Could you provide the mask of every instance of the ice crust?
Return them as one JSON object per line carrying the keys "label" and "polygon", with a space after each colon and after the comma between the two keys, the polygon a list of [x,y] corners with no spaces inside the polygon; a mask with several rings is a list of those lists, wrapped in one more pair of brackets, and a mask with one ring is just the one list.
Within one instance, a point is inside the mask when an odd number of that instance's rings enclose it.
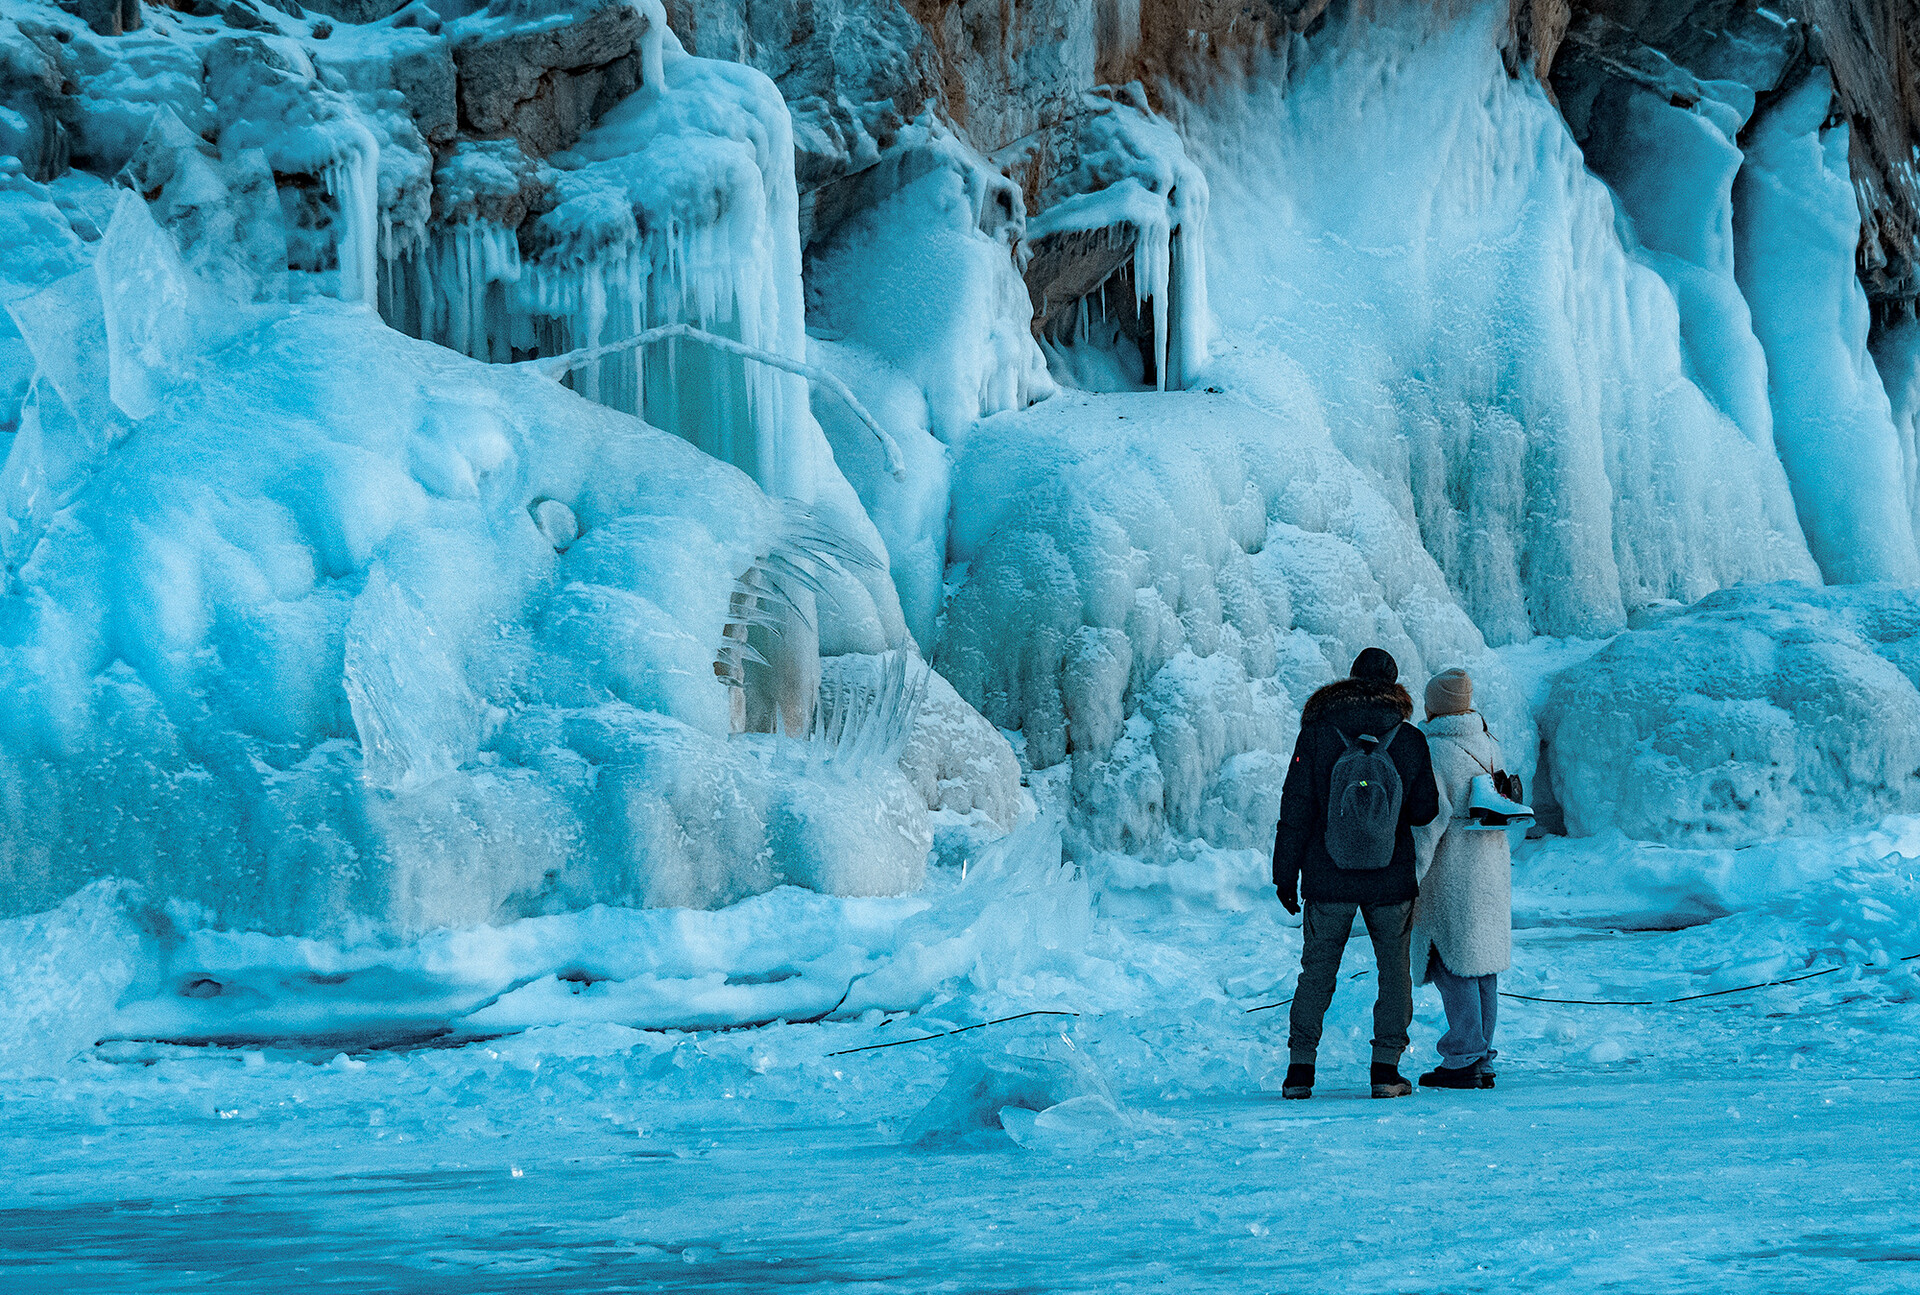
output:
{"label": "ice crust", "polygon": [[[1062,862],[1058,823],[1036,819],[983,851],[965,878],[947,870],[919,896],[842,899],[787,885],[714,911],[601,906],[395,941],[362,934],[330,939],[228,929],[209,908],[122,882],[95,882],[46,913],[0,923],[0,965],[11,987],[0,1073],[44,1073],[103,1038],[204,1040],[235,1044],[275,1040],[319,1047],[497,1035],[561,1021],[659,1029],[711,1028],[832,1016],[845,1020],[922,1007],[940,993],[996,991],[1000,986],[1071,969],[1084,952],[1093,917],[1088,883]],[[79,948],[89,948],[84,977],[70,974]]]}

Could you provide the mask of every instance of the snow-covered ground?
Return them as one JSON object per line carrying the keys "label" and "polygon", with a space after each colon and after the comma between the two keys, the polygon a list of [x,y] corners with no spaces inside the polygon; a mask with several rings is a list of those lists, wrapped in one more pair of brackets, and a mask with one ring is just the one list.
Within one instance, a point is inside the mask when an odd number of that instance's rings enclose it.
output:
{"label": "snow-covered ground", "polygon": [[[1064,935],[1049,955],[1006,959],[1033,936],[980,934],[919,1012],[707,1032],[651,1031],[575,1019],[445,1047],[191,1047],[126,1040],[101,1044],[67,1065],[19,1069],[0,1093],[0,1145],[12,1170],[0,1192],[0,1276],[18,1290],[534,1289],[1359,1290],[1908,1290],[1920,1251],[1912,1194],[1920,1185],[1920,960],[1898,960],[1920,949],[1920,819],[1731,853],[1555,841],[1520,852],[1513,992],[1547,998],[1660,1000],[1839,968],[1805,982],[1663,1006],[1614,1007],[1503,1001],[1498,1089],[1373,1102],[1364,1088],[1372,961],[1364,938],[1351,944],[1312,1102],[1281,1103],[1285,1010],[1247,1011],[1288,995],[1299,942],[1246,851],[1070,884],[1051,912]],[[1407,1070],[1428,1066],[1442,1024],[1436,996],[1422,989]],[[1623,929],[1590,881],[1600,869],[1637,894],[1636,929]],[[954,897],[1001,878],[935,875],[927,912],[957,912]],[[900,1047],[833,1054],[1038,1009],[1057,1012]],[[25,918],[0,928],[16,986],[25,940],[47,938]]]}

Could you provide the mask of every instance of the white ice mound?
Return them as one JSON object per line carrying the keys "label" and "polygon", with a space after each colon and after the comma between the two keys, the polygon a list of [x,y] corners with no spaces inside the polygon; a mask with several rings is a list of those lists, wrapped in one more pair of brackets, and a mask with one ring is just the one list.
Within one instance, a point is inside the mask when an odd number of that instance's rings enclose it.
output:
{"label": "white ice mound", "polygon": [[[175,383],[151,279],[164,258],[111,274],[80,270],[105,318],[134,321],[90,354],[83,335],[21,318],[40,373],[7,463],[10,581],[0,600],[0,892],[6,913],[45,910],[97,876],[125,876],[156,894],[203,903],[219,923],[277,932],[331,931],[366,919],[407,929],[494,921],[603,903],[715,906],[789,882],[865,894],[900,893],[918,885],[927,850],[926,802],[897,767],[854,776],[803,740],[730,736],[737,714],[715,664],[739,615],[735,582],[752,569],[809,562],[791,541],[796,512],[690,444],[528,373],[485,365],[389,331],[369,312],[328,302],[272,312],[224,346],[195,331],[192,381]],[[79,410],[101,410],[106,434],[55,444],[54,410],[75,427]],[[137,423],[108,399],[139,392]],[[119,264],[111,229],[100,264]]]}
{"label": "white ice mound", "polygon": [[1304,701],[1369,645],[1387,647],[1415,691],[1437,669],[1462,664],[1474,674],[1482,707],[1520,770],[1530,769],[1535,734],[1524,703],[1408,523],[1332,445],[1309,398],[1284,416],[1226,396],[1189,393],[1068,395],[985,421],[970,435],[956,468],[951,551],[957,583],[937,661],[960,693],[996,725],[1023,731],[1029,766],[1039,770],[1071,757],[1076,848],[1150,853],[1170,835],[1234,849],[1270,845],[1286,763]]}
{"label": "white ice mound", "polygon": [[909,126],[870,179],[879,201],[845,221],[809,250],[809,323],[870,350],[916,383],[925,395],[931,431],[942,441],[955,442],[978,417],[1024,406],[1053,392],[1044,358],[1030,331],[1032,304],[1015,266],[1015,249],[1026,228],[1021,189],[930,116]]}
{"label": "white ice mound", "polygon": [[1773,835],[1857,824],[1920,807],[1920,592],[1891,586],[1824,588],[1781,584],[1725,590],[1643,629],[1629,632],[1558,678],[1540,719],[1555,793],[1575,836],[1617,830],[1645,840],[1711,840],[1735,845]]}

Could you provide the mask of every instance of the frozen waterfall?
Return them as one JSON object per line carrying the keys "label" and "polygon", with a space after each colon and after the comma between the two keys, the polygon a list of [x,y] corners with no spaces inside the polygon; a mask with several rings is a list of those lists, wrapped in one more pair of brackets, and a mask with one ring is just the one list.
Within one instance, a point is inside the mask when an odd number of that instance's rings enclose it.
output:
{"label": "frozen waterfall", "polygon": [[[1641,250],[1623,244],[1614,195],[1592,174],[1560,115],[1535,82],[1509,79],[1498,55],[1493,7],[1460,22],[1416,15],[1381,21],[1352,16],[1295,50],[1293,63],[1242,91],[1227,88],[1182,115],[1212,188],[1210,298],[1226,333],[1205,380],[1263,404],[1316,399],[1336,442],[1412,520],[1467,610],[1493,643],[1523,641],[1535,633],[1599,635],[1621,627],[1629,609],[1663,599],[1689,600],[1736,581],[1818,577],[1753,392],[1754,345],[1742,308],[1689,299],[1686,311]],[[1708,105],[1699,111],[1700,193],[1662,198],[1699,232],[1725,231],[1725,161]],[[1724,249],[1707,238],[1697,276],[1725,300]]]}

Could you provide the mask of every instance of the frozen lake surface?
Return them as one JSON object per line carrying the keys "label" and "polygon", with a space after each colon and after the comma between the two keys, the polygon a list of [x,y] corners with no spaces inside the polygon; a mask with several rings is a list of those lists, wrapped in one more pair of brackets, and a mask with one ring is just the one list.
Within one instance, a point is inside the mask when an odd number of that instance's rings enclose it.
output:
{"label": "frozen lake surface", "polygon": [[[148,1123],[92,1134],[60,1128],[71,1154],[10,1178],[2,1223],[11,1290],[934,1290],[1003,1292],[1053,1290],[1790,1290],[1911,1291],[1920,1269],[1920,1102],[1916,1075],[1805,1078],[1749,1068],[1722,1079],[1566,1076],[1525,1068],[1491,1094],[1426,1093],[1388,1104],[1337,1080],[1304,1105],[1261,1093],[1141,1104],[1151,1135],[1087,1153],[1038,1155],[1015,1148],[927,1150],[896,1146],[872,1126],[693,1124],[641,1138],[626,1130],[536,1129],[472,1143],[456,1134],[375,1141],[364,1128]],[[20,1170],[25,1145],[47,1147],[33,1113],[16,1111],[7,1122],[8,1161]]]}
{"label": "frozen lake surface", "polygon": [[[1104,890],[1077,981],[1039,973],[911,1015],[692,1034],[573,1022],[455,1047],[359,1052],[112,1044],[0,1092],[0,1287],[23,1291],[1179,1290],[1184,1291],[1912,1291],[1920,1277],[1920,967],[1861,948],[1838,957],[1820,920],[1856,891],[1895,914],[1883,928],[1897,944],[1911,920],[1912,861],[1898,851],[1768,906],[1675,930],[1618,931],[1573,915],[1554,887],[1570,860],[1536,850],[1523,857],[1512,990],[1543,996],[1641,999],[1710,990],[1829,964],[1843,969],[1806,982],[1665,1007],[1598,1007],[1505,1001],[1498,1089],[1371,1101],[1363,1084],[1372,984],[1367,941],[1352,941],[1311,1102],[1280,1101],[1286,1013],[1245,1010],[1289,993],[1299,936],[1253,888],[1206,904],[1169,893]],[[1026,1009],[1074,1007],[1082,1017],[1038,1017],[908,1046],[836,1056],[832,1052]],[[1040,1094],[955,1096],[949,1080],[1011,1067],[1042,1076]],[[1427,1068],[1441,1024],[1436,996],[1421,989],[1407,1074]]]}

